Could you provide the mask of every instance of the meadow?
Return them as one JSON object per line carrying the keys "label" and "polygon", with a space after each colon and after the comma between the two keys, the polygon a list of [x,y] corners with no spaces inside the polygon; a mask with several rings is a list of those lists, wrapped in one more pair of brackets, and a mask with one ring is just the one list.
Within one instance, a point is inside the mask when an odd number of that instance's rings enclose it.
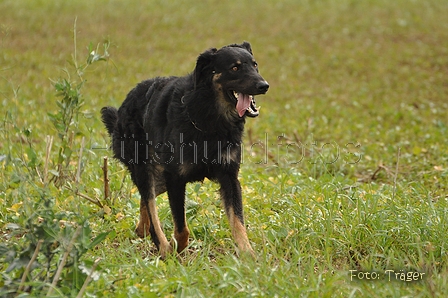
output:
{"label": "meadow", "polygon": [[[102,0],[96,1],[4,0],[0,4],[0,296],[177,297],[440,297],[448,293],[447,242],[448,212],[448,2],[444,0],[413,1],[409,0],[332,0],[196,1],[180,0],[168,1]],[[262,75],[271,84],[268,94],[257,97],[261,116],[247,120],[240,176],[248,235],[258,258],[237,255],[216,185],[209,181],[190,184],[187,189],[187,220],[191,232],[190,247],[184,255],[159,258],[150,239],[138,239],[133,231],[138,218],[139,195],[123,166],[110,157],[109,138],[99,118],[101,106],[119,106],[129,91],[139,82],[149,77],[186,74],[193,71],[198,54],[209,48],[245,41],[250,41]],[[158,197],[159,214],[166,234],[171,236],[173,227],[166,195]],[[104,157],[108,156],[109,190],[105,188]]]}

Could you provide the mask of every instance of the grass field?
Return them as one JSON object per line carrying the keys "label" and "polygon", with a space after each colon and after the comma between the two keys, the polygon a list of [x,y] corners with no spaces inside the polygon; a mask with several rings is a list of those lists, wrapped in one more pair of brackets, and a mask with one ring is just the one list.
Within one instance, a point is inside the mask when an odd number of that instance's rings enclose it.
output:
{"label": "grass field", "polygon": [[[444,0],[413,1],[407,0],[237,1],[117,1],[58,1],[4,0],[0,2],[0,168],[0,296],[14,296],[39,239],[45,240],[36,261],[48,266],[33,268],[20,288],[23,295],[76,296],[90,271],[94,273],[83,295],[102,297],[262,297],[440,297],[448,293],[447,244],[448,214],[448,2]],[[137,239],[133,231],[138,217],[139,194],[121,164],[109,160],[110,198],[104,198],[103,157],[112,155],[106,148],[109,142],[98,111],[105,105],[119,106],[131,88],[147,77],[186,74],[192,71],[198,54],[208,48],[250,41],[262,74],[271,85],[269,92],[256,100],[262,107],[260,117],[247,120],[242,164],[240,173],[249,238],[258,256],[256,260],[237,256],[216,186],[210,182],[190,184],[187,189],[188,221],[192,242],[187,255],[160,260],[150,240]],[[79,85],[84,103],[67,124],[65,137],[47,114],[58,114],[60,99],[53,82],[63,79]],[[96,62],[77,75],[76,70],[99,44],[98,53],[103,53],[103,41],[109,44],[107,61]],[[73,237],[75,250],[83,253],[79,259],[70,254],[60,280],[55,286],[49,285]],[[158,199],[159,212],[167,236],[172,234],[172,222],[165,194]],[[72,236],[77,226],[83,226],[81,239]]]}

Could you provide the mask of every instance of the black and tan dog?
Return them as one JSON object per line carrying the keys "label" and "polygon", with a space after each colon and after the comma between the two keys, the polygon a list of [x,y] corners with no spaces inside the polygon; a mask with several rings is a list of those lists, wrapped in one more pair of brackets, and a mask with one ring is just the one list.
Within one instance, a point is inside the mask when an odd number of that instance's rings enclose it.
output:
{"label": "black and tan dog", "polygon": [[104,107],[101,111],[103,121],[111,137],[114,156],[126,165],[141,195],[140,210],[140,220],[136,229],[137,236],[144,237],[149,234],[163,257],[173,249],[162,230],[158,217],[155,198],[167,190],[174,223],[174,236],[179,253],[188,246],[189,230],[186,223],[185,208],[185,193],[186,183],[194,181],[202,181],[205,177],[220,184],[220,193],[230,224],[233,236],[240,250],[253,253],[244,224],[241,187],[238,178],[238,174],[241,160],[241,141],[246,117],[257,117],[260,109],[256,107],[254,95],[267,93],[269,85],[258,72],[258,66],[253,56],[250,44],[245,42],[224,47],[218,50],[214,48],[207,50],[199,56],[193,73],[182,77],[158,77],[141,82],[132,90],[118,110],[112,107]]}

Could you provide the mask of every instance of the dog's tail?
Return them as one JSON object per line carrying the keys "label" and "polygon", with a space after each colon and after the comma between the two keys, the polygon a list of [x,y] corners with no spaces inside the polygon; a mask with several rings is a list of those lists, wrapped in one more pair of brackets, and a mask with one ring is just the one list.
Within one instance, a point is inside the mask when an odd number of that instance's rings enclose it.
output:
{"label": "dog's tail", "polygon": [[102,117],[102,121],[106,127],[108,132],[110,136],[112,136],[117,122],[118,116],[118,112],[116,108],[112,107],[103,107],[101,110]]}

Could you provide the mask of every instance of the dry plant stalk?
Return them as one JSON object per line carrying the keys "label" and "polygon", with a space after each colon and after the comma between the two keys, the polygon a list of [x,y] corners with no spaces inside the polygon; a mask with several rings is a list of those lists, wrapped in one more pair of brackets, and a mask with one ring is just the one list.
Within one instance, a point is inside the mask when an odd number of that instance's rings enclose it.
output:
{"label": "dry plant stalk", "polygon": [[47,294],[47,297],[50,296],[55,288],[64,267],[66,263],[68,257],[70,253],[73,248],[75,242],[81,231],[82,227],[83,226],[78,226],[78,227],[73,235],[69,244],[66,251],[65,252],[58,267],[57,271],[55,275],[52,283]]}
{"label": "dry plant stalk", "polygon": [[106,155],[103,160],[103,167],[102,167],[104,178],[104,196],[106,200],[109,198],[110,198],[110,191],[108,173],[108,158]]}
{"label": "dry plant stalk", "polygon": [[23,274],[18,290],[18,292],[21,292],[23,290],[24,284],[26,280],[28,274],[30,270],[32,265],[36,259],[37,257],[43,242],[45,241],[43,240],[39,240],[35,250],[31,259],[27,265]]}
{"label": "dry plant stalk", "polygon": [[53,136],[48,136],[47,134],[46,141],[46,155],[45,159],[44,170],[43,183],[46,185],[48,182],[48,167],[50,156],[52,146],[53,142]]}
{"label": "dry plant stalk", "polygon": [[76,189],[75,194],[83,198],[100,207],[101,208],[103,208],[104,205],[102,204],[100,200],[96,199],[94,199],[85,194],[82,193],[77,190]]}
{"label": "dry plant stalk", "polygon": [[81,142],[81,146],[79,154],[77,170],[76,176],[76,180],[74,180],[78,183],[80,182],[81,166],[83,151],[84,144],[85,140],[85,138],[83,135]]}
{"label": "dry plant stalk", "polygon": [[83,284],[83,285],[78,294],[76,297],[76,298],[80,298],[84,296],[83,295],[88,285],[92,279],[92,276],[95,271],[95,270],[101,259],[102,258],[97,258],[94,263],[88,276]]}

